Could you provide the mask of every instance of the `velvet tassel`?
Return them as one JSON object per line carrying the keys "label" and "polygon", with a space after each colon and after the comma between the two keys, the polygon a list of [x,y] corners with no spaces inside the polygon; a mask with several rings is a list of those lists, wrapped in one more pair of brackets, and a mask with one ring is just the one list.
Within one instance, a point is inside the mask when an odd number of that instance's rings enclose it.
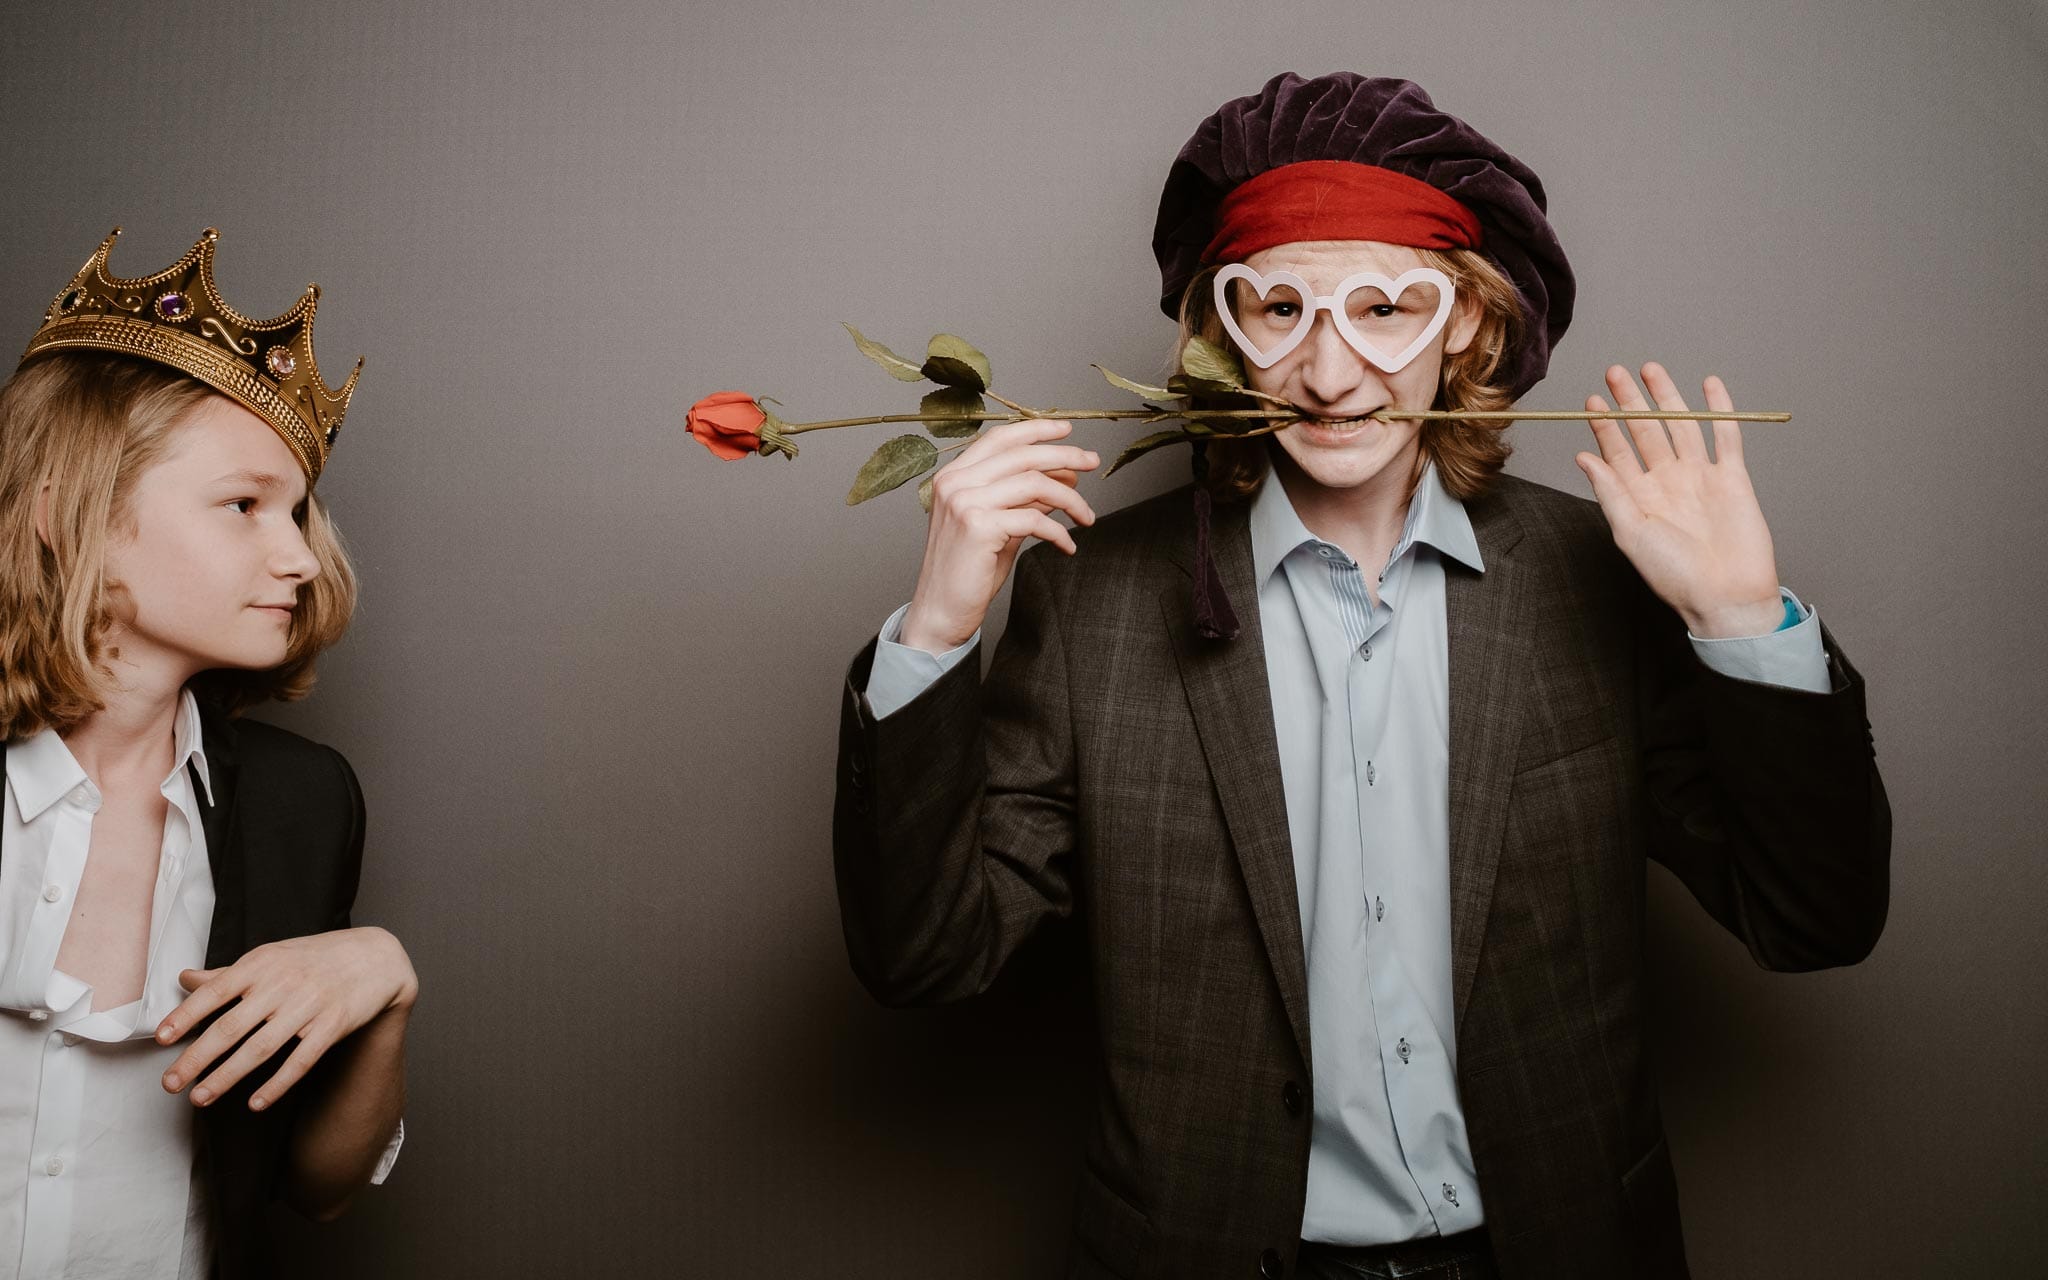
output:
{"label": "velvet tassel", "polygon": [[1193,597],[1196,631],[1204,638],[1214,640],[1234,640],[1240,632],[1240,623],[1230,603],[1215,562],[1211,542],[1211,523],[1213,500],[1207,482],[1206,441],[1192,442],[1196,536]]}

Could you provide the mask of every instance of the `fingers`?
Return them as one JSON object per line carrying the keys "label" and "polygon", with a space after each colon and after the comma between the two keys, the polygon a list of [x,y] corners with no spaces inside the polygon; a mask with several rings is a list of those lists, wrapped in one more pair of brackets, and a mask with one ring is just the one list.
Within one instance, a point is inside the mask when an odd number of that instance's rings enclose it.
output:
{"label": "fingers", "polygon": [[329,1029],[321,1027],[317,1019],[306,1028],[301,1041],[275,1073],[259,1087],[250,1100],[250,1109],[260,1111],[273,1104],[305,1076],[338,1039]]}
{"label": "fingers", "polygon": [[1072,484],[1079,470],[1091,469],[1100,461],[1094,453],[1064,446],[1024,445],[986,458],[977,466],[965,468],[947,467],[933,479],[933,511],[935,520],[943,518],[948,525],[962,523],[972,526],[976,512],[1019,506],[1064,513],[1078,524],[1091,526],[1097,518],[1091,506]]}
{"label": "fingers", "polygon": [[[1743,447],[1739,422],[1733,419],[1717,419],[1713,422],[1715,459],[1717,463],[1743,465]],[[1732,412],[1734,407],[1730,393],[1719,377],[1710,375],[1703,384],[1708,410]]]}
{"label": "fingers", "polygon": [[1574,459],[1592,483],[1595,495],[1611,527],[1618,528],[1640,519],[1640,511],[1621,478],[1607,462],[1594,454],[1581,452]]}
{"label": "fingers", "polygon": [[[1661,463],[1672,461],[1676,455],[1663,423],[1657,419],[1633,418],[1627,420],[1627,429],[1645,469],[1653,469]],[[1644,411],[1650,407],[1638,388],[1633,377],[1621,365],[1613,365],[1606,371],[1606,382],[1618,408],[1633,411]]]}
{"label": "fingers", "polygon": [[272,1017],[242,1042],[227,1059],[212,1070],[190,1091],[193,1105],[204,1106],[228,1092],[248,1074],[270,1058],[288,1042],[303,1024],[298,1018]]}
{"label": "fingers", "polygon": [[1023,446],[1047,443],[1065,438],[1072,432],[1072,423],[1056,419],[1031,419],[1013,423],[1004,423],[985,429],[974,441],[961,451],[960,457],[952,464],[956,467],[970,467],[989,457]]}
{"label": "fingers", "polygon": [[967,500],[985,508],[1030,508],[1042,511],[1059,510],[1081,524],[1093,523],[1093,510],[1073,487],[1044,472],[1028,471],[974,489]]}
{"label": "fingers", "polygon": [[[1676,457],[1682,460],[1706,462],[1708,457],[1701,425],[1696,420],[1672,419],[1663,423]],[[1643,365],[1642,376],[1658,407],[1676,412],[1685,412],[1690,409],[1675,383],[1661,364],[1650,362]]]}
{"label": "fingers", "polygon": [[217,1018],[197,1040],[183,1051],[163,1076],[165,1090],[175,1093],[197,1078],[214,1062],[263,1022],[271,1011],[244,999]]}
{"label": "fingers", "polygon": [[1092,470],[1099,465],[1099,456],[1092,451],[1072,446],[1049,444],[1025,444],[985,456],[970,465],[963,459],[945,470],[952,472],[952,483],[957,486],[985,485],[1026,471],[1049,472],[1062,471],[1073,473]]}
{"label": "fingers", "polygon": [[[1627,439],[1618,420],[1609,418],[1596,418],[1589,423],[1602,459],[1615,474],[1630,476],[1641,475],[1642,467]],[[1585,408],[1590,412],[1598,413],[1608,410],[1610,406],[1605,399],[1596,395],[1587,397]]]}
{"label": "fingers", "polygon": [[1077,547],[1069,530],[1043,512],[1028,507],[1007,509],[996,514],[994,523],[1013,540],[1028,537],[1037,537],[1058,547],[1069,555],[1077,553]]}
{"label": "fingers", "polygon": [[223,970],[183,970],[179,976],[180,984],[193,993],[160,1022],[156,1035],[158,1042],[164,1044],[174,1043],[192,1028],[239,995],[245,986],[234,974],[231,968]]}

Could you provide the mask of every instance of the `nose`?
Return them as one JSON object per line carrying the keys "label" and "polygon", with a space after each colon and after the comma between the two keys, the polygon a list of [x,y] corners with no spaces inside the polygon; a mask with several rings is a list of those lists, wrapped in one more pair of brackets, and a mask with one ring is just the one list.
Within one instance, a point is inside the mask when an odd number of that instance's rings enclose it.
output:
{"label": "nose", "polygon": [[1302,345],[1301,364],[1298,371],[1300,385],[1322,405],[1336,405],[1351,395],[1369,375],[1365,361],[1341,336],[1331,315],[1324,313],[1317,316],[1310,333]]}
{"label": "nose", "polygon": [[320,562],[310,548],[303,529],[294,521],[286,521],[281,525],[282,530],[272,556],[272,571],[275,576],[302,585],[311,581],[320,574]]}

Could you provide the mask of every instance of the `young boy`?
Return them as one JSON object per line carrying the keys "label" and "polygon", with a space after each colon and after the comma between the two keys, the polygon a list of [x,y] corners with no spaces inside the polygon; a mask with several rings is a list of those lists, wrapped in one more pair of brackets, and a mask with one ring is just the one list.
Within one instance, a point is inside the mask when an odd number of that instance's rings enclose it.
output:
{"label": "young boy", "polygon": [[403,946],[382,929],[348,927],[363,842],[363,801],[348,763],[332,750],[238,715],[263,700],[304,695],[318,654],[342,635],[355,602],[353,573],[313,488],[357,380],[331,391],[313,364],[314,289],[279,320],[255,323],[220,301],[211,272],[212,230],[175,265],[146,279],[107,275],[111,235],[55,300],[0,399],[0,736],[4,745],[5,805],[0,842],[0,1258],[10,1276],[233,1277],[272,1274],[262,1220],[276,1194],[314,1217],[333,1217],[360,1186],[384,1178],[402,1140],[404,1040],[418,984]]}
{"label": "young boy", "polygon": [[[843,709],[835,851],[844,926],[856,972],[881,1000],[913,1004],[975,994],[1045,917],[1080,915],[1092,960],[1105,1074],[1074,1217],[1073,1276],[1683,1276],[1676,1189],[1642,1041],[1644,854],[1663,862],[1769,968],[1853,963],[1872,947],[1885,917],[1889,814],[1872,756],[1861,682],[1806,607],[1782,590],[1734,422],[1715,423],[1715,456],[1692,422],[1594,423],[1598,452],[1579,455],[1599,505],[1502,475],[1505,425],[1367,420],[1378,409],[1503,409],[1538,380],[1571,315],[1573,284],[1534,173],[1402,80],[1285,75],[1203,123],[1169,174],[1154,242],[1167,314],[1239,351],[1251,383],[1306,412],[1272,438],[1210,451],[1211,523],[1182,491],[1101,520],[1062,477],[1099,461],[1047,421],[993,428],[936,476],[927,550],[913,597],[853,665]],[[1010,620],[985,683],[971,655],[987,606],[1016,563]],[[1659,409],[1686,408],[1662,367],[1641,371]],[[1619,366],[1606,379],[1621,408],[1648,407]],[[1016,556],[1031,535],[1069,554]],[[1707,380],[1708,407],[1731,408],[1726,387]]]}

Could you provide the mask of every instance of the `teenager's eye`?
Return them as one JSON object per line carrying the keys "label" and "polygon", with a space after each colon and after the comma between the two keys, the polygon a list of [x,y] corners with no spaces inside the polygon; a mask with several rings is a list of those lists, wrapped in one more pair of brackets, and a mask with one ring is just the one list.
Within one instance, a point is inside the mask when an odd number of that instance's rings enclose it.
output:
{"label": "teenager's eye", "polygon": [[1293,319],[1299,314],[1299,305],[1291,302],[1275,302],[1267,304],[1265,309],[1267,314],[1277,319]]}
{"label": "teenager's eye", "polygon": [[239,514],[248,514],[258,502],[256,498],[243,498],[230,501],[225,506]]}
{"label": "teenager's eye", "polygon": [[1375,318],[1384,319],[1392,317],[1399,310],[1394,304],[1379,304],[1369,308],[1369,314]]}

